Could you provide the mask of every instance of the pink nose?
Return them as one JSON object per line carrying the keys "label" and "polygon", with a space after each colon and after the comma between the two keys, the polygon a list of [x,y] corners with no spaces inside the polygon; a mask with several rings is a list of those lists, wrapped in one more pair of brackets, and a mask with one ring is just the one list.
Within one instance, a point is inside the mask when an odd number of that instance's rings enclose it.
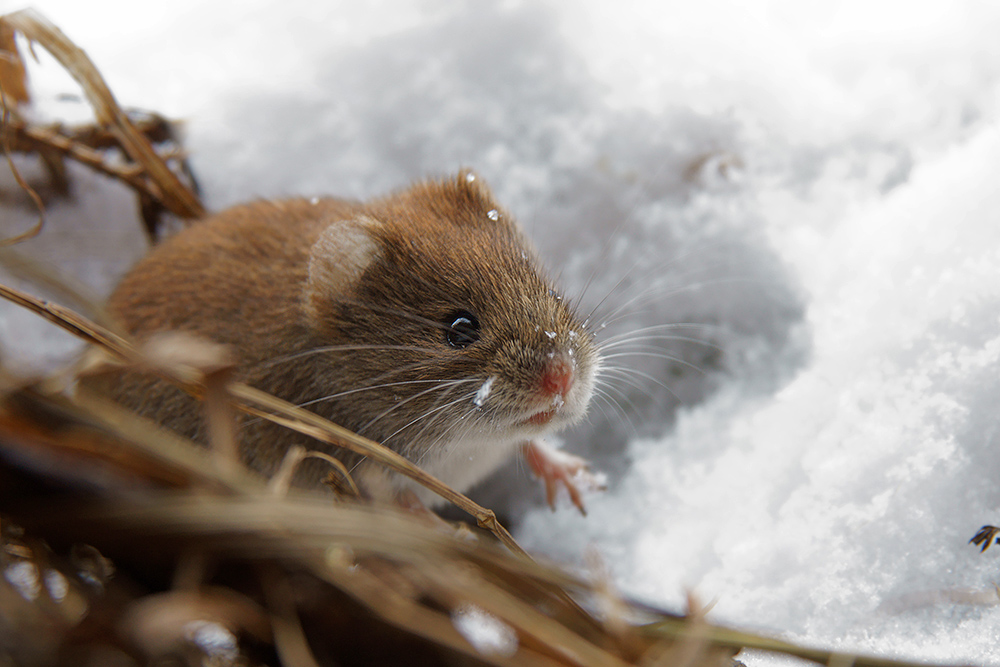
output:
{"label": "pink nose", "polygon": [[572,387],[574,379],[574,365],[572,361],[567,355],[560,353],[549,359],[542,373],[540,383],[542,391],[547,394],[565,397]]}

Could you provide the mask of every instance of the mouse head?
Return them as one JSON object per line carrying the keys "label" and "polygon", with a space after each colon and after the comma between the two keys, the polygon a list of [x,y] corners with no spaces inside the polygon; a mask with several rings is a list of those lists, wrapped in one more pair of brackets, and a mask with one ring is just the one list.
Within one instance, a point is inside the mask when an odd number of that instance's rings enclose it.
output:
{"label": "mouse head", "polygon": [[520,441],[566,425],[582,417],[591,394],[598,358],[591,337],[541,270],[535,252],[513,219],[494,199],[479,177],[466,170],[451,180],[425,182],[368,206],[352,219],[331,222],[312,247],[307,283],[303,294],[305,315],[319,342],[346,347],[328,369],[358,388],[384,386],[387,391],[374,392],[353,426],[373,438],[445,439],[473,434]]}

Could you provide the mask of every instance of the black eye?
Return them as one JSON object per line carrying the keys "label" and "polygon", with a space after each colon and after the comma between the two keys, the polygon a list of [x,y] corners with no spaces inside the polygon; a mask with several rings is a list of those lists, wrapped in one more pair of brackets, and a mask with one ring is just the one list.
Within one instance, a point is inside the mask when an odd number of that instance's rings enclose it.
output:
{"label": "black eye", "polygon": [[464,348],[474,343],[479,340],[479,324],[475,316],[467,311],[459,311],[446,320],[449,323],[445,331],[447,343],[452,347],[459,349]]}

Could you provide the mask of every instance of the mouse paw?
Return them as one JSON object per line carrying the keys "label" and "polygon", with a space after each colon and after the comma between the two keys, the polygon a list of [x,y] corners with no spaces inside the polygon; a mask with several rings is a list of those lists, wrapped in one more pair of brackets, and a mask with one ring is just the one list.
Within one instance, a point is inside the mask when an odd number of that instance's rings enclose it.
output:
{"label": "mouse paw", "polygon": [[590,471],[588,462],[582,458],[553,448],[540,441],[532,441],[524,444],[522,448],[525,458],[536,476],[544,480],[547,502],[551,509],[555,510],[555,500],[559,484],[566,488],[572,502],[585,517],[586,513],[582,497],[582,491],[602,490],[606,488],[604,475]]}

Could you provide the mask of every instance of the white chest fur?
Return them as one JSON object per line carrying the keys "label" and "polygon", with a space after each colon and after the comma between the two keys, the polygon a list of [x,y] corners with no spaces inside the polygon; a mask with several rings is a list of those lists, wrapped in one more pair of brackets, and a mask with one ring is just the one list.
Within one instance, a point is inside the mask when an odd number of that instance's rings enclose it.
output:
{"label": "white chest fur", "polygon": [[[467,437],[440,444],[415,463],[427,472],[458,491],[463,493],[498,469],[511,458],[522,441],[471,434]],[[414,482],[407,480],[404,484],[404,488],[410,488],[427,507],[434,507],[443,502],[437,495]]]}

